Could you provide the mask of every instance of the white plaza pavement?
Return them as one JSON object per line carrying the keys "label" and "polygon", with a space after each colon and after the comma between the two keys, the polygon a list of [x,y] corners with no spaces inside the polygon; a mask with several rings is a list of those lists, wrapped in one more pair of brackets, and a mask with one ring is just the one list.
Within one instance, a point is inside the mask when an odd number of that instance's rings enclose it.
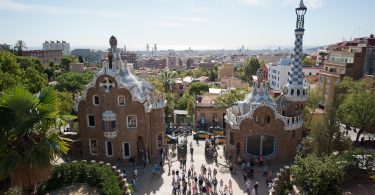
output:
{"label": "white plaza pavement", "polygon": [[[189,145],[192,140],[192,136],[188,136],[188,143],[187,167],[186,172],[190,167],[193,162],[194,164],[195,170],[199,176],[201,164],[205,164],[206,168],[211,167],[211,169],[215,168],[218,170],[217,177],[218,182],[223,178],[224,184],[228,184],[229,179],[233,180],[232,181],[233,195],[246,194],[244,190],[244,182],[242,172],[243,171],[237,170],[235,175],[231,174],[227,165],[223,156],[223,146],[218,146],[219,150],[218,151],[219,155],[218,160],[219,166],[215,166],[214,162],[207,161],[204,152],[204,147],[205,141],[203,140],[199,141],[199,145],[197,145],[195,141],[191,142],[193,143],[194,152],[193,156],[194,162],[189,161],[191,157],[189,150]],[[168,175],[168,165],[166,162],[164,165],[164,172],[159,176],[153,175],[152,170],[150,165],[144,170],[139,168],[139,174],[138,179],[136,184],[137,188],[137,192],[134,193],[138,195],[150,194],[167,195],[172,194],[172,175]],[[266,184],[265,177],[262,176],[263,168],[261,167],[254,167],[254,179],[251,180],[252,186],[254,185],[256,181],[259,182],[258,195],[264,195],[268,194],[269,189]],[[172,169],[181,171],[179,167],[180,164],[175,155],[173,159]],[[277,170],[282,166],[274,166],[269,168],[273,170]],[[178,140],[182,140],[181,136]],[[130,173],[128,177],[129,178],[131,177]],[[219,183],[218,186],[219,189]]]}

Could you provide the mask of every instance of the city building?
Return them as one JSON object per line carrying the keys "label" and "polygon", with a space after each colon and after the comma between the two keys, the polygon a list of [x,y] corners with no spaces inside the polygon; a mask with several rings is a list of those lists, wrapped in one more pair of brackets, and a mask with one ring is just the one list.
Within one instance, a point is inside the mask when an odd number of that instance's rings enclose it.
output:
{"label": "city building", "polygon": [[[281,59],[278,64],[269,64],[268,67],[268,80],[270,84],[271,91],[270,91],[273,97],[275,97],[279,96],[282,92],[282,87],[287,84],[288,80],[288,75],[289,75],[292,68],[291,63],[291,59],[289,58],[284,58],[286,59]],[[302,71],[305,76],[303,80],[303,84],[308,87],[310,85],[307,79],[304,79],[311,76],[317,76],[322,68],[322,66],[306,66],[302,65]]]}
{"label": "city building", "polygon": [[159,152],[165,143],[165,136],[164,109],[166,102],[163,96],[159,96],[154,93],[154,87],[146,81],[138,78],[131,73],[121,59],[120,50],[117,46],[117,41],[113,35],[110,39],[110,48],[108,53],[107,60],[103,62],[103,68],[96,72],[93,80],[86,88],[81,96],[76,97],[76,101],[75,108],[77,112],[79,127],[79,134],[82,144],[83,159],[116,163],[120,162],[125,164],[129,162],[129,159],[133,159],[137,162],[153,162],[153,160],[160,157]]}
{"label": "city building", "polygon": [[260,62],[264,62],[265,64],[274,63],[276,64],[277,63],[282,59],[289,58],[290,56],[290,54],[288,53],[278,53],[266,54],[260,53],[257,57],[259,61]]}
{"label": "city building", "polygon": [[138,59],[136,65],[137,63],[137,67],[143,69],[164,69],[166,66],[166,59],[152,58],[146,58],[142,59]]}
{"label": "city building", "polygon": [[9,45],[5,43],[4,44],[0,44],[0,50],[5,50],[10,51],[11,49],[11,45]]}
{"label": "city building", "polygon": [[70,52],[70,43],[67,42],[63,40],[61,42],[59,41],[53,42],[55,41],[49,41],[51,42],[45,41],[43,44],[43,50],[62,50],[63,54],[69,54]]}
{"label": "city building", "polygon": [[304,104],[307,99],[307,93],[308,89],[303,85],[302,58],[302,46],[304,30],[304,16],[307,10],[302,0],[296,9],[297,19],[295,34],[296,38],[294,50],[292,57],[292,67],[289,74],[287,83],[283,88],[283,92],[280,98],[273,100],[270,95],[268,89],[268,83],[264,79],[264,72],[262,68],[258,69],[257,74],[254,81],[252,90],[244,101],[238,101],[237,104],[230,107],[226,110],[225,120],[226,124],[226,149],[232,160],[243,159],[258,159],[262,157],[267,161],[285,162],[293,159],[296,153],[302,137],[303,116],[302,118]]}
{"label": "city building", "polygon": [[105,55],[103,51],[98,50],[84,49],[75,49],[71,51],[71,55],[72,55],[78,58],[80,56],[82,56],[86,64],[101,64],[101,62]]}
{"label": "city building", "polygon": [[62,56],[63,55],[62,50],[29,50],[27,51],[22,51],[22,56],[29,56],[39,58],[42,62],[45,68],[48,68],[49,63],[52,62],[55,64],[60,64]]}
{"label": "city building", "polygon": [[81,73],[85,71],[85,67],[84,63],[69,63],[69,71],[72,72],[76,72]]}
{"label": "city building", "polygon": [[322,70],[320,70],[320,78],[319,85],[322,99],[319,104],[320,108],[325,110],[331,105],[334,100],[335,92],[335,86],[345,77],[350,77],[356,80],[363,78],[364,75],[374,75],[375,61],[375,40],[372,34],[370,37],[358,38],[353,40],[349,42],[347,41],[335,44],[329,47],[329,55],[328,60],[324,60],[324,65]]}
{"label": "city building", "polygon": [[225,108],[218,108],[214,103],[215,98],[224,93],[222,89],[218,89],[210,88],[208,93],[201,95],[196,96],[196,99],[194,111],[194,115],[195,119],[194,120],[198,129],[207,130],[210,126],[225,128],[225,126],[224,117],[226,113]]}
{"label": "city building", "polygon": [[226,63],[222,66],[219,66],[218,69],[218,78],[219,82],[222,78],[233,77],[234,77],[234,68],[232,64]]}
{"label": "city building", "polygon": [[246,89],[249,88],[249,83],[247,82],[243,82],[241,79],[232,77],[227,77],[229,78],[222,78],[220,81],[220,87],[222,88],[229,89],[238,88],[242,88]]}
{"label": "city building", "polygon": [[128,63],[133,63],[136,67],[137,65],[137,55],[136,53],[128,52],[124,51],[126,52],[121,52],[121,60],[126,61]]}

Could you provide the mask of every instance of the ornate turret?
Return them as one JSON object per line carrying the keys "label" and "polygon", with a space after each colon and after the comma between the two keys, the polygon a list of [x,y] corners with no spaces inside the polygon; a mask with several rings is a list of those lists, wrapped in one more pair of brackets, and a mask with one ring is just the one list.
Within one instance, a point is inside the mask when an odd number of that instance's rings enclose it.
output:
{"label": "ornate turret", "polygon": [[301,0],[299,7],[295,9],[297,17],[295,33],[296,38],[294,50],[292,58],[292,67],[289,73],[289,77],[287,85],[283,87],[283,93],[287,101],[296,102],[302,102],[307,100],[307,89],[303,83],[304,76],[302,70],[303,48],[303,37],[305,29],[304,28],[304,16],[306,13],[307,9],[302,0]]}

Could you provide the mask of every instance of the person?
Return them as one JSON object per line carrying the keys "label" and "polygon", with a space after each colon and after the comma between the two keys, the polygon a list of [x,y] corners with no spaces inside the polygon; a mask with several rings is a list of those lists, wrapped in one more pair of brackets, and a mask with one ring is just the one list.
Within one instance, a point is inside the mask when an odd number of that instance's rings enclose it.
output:
{"label": "person", "polygon": [[224,190],[223,194],[225,195],[229,195],[229,193],[228,186],[226,184],[224,187]]}
{"label": "person", "polygon": [[193,161],[193,154],[194,150],[193,147],[190,147],[191,161]]}
{"label": "person", "polygon": [[263,176],[266,177],[268,172],[268,167],[266,164],[265,167],[263,169]]}
{"label": "person", "polygon": [[182,186],[182,191],[184,195],[186,194],[187,188],[187,182],[185,181],[183,181]]}
{"label": "person", "polygon": [[245,184],[247,180],[247,174],[245,170],[243,173],[243,177]]}
{"label": "person", "polygon": [[218,183],[216,177],[214,177],[213,182],[212,181],[214,188],[214,192],[218,191],[217,190],[217,185]]}
{"label": "person", "polygon": [[250,179],[248,179],[245,184],[245,187],[246,191],[248,194],[251,193],[251,183]]}
{"label": "person", "polygon": [[224,192],[223,191],[223,185],[224,183],[222,179],[220,179],[220,193]]}
{"label": "person", "polygon": [[256,192],[255,188],[253,188],[251,192],[251,195],[257,195]]}
{"label": "person", "polygon": [[216,168],[214,168],[213,172],[214,178],[216,178],[217,172]]}
{"label": "person", "polygon": [[135,167],[133,174],[134,177],[137,181],[138,171]]}
{"label": "person", "polygon": [[212,174],[211,176],[212,171],[210,167],[208,167],[208,174],[207,178],[211,178],[210,177],[212,178]]}
{"label": "person", "polygon": [[192,172],[194,172],[194,164],[192,162],[191,167]]}
{"label": "person", "polygon": [[192,175],[191,169],[188,169],[188,179],[190,180],[191,179],[191,175]]}
{"label": "person", "polygon": [[228,184],[229,192],[232,193],[233,193],[232,187],[232,183],[231,179],[229,179]]}
{"label": "person", "polygon": [[170,159],[168,161],[168,167],[169,167],[168,171],[168,175],[170,175],[170,170],[172,166],[172,163]]}
{"label": "person", "polygon": [[197,190],[197,186],[196,182],[193,182],[192,190],[192,194],[195,195]]}
{"label": "person", "polygon": [[258,193],[258,185],[259,185],[257,181],[254,186],[255,192],[257,195]]}

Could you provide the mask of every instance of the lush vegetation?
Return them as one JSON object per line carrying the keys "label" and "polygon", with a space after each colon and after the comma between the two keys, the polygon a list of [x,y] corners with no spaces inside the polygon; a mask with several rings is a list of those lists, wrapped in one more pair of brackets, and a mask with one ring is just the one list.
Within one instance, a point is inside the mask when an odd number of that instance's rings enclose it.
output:
{"label": "lush vegetation", "polygon": [[72,162],[70,163],[64,163],[55,167],[51,177],[48,181],[39,187],[37,194],[45,194],[61,187],[70,185],[74,183],[86,183],[90,185],[99,189],[101,194],[106,195],[119,195],[123,193],[120,187],[120,184],[116,175],[111,169],[110,167],[104,165],[100,165],[96,163],[76,162]]}
{"label": "lush vegetation", "polygon": [[189,88],[189,94],[192,95],[200,95],[204,92],[208,92],[209,90],[209,85],[205,83],[195,82],[193,84],[192,82]]}
{"label": "lush vegetation", "polygon": [[365,130],[367,126],[375,124],[375,79],[366,79],[354,81],[350,78],[345,78],[337,87],[338,95],[337,100],[340,104],[337,105],[338,111],[338,117],[342,123],[351,124],[360,129],[357,134],[356,141],[358,141],[360,136]]}
{"label": "lush vegetation", "polygon": [[18,85],[22,85],[33,93],[40,91],[43,87],[48,85],[48,81],[47,76],[43,71],[43,66],[40,60],[36,58],[16,56],[10,52],[0,51],[0,91]]}
{"label": "lush vegetation", "polygon": [[231,106],[238,101],[243,100],[248,92],[247,90],[243,89],[234,89],[236,90],[232,90],[228,93],[226,93],[216,97],[214,101],[215,106],[219,108],[227,108]]}
{"label": "lush vegetation", "polygon": [[235,72],[236,76],[242,80],[242,81],[250,83],[252,82],[252,75],[256,75],[257,70],[264,64],[263,62],[259,62],[259,60],[255,57],[251,57],[251,58],[247,60],[237,68]]}
{"label": "lush vegetation", "polygon": [[305,57],[307,56],[303,57],[302,64],[305,65],[312,66],[316,64],[316,63],[317,62],[310,57]]}
{"label": "lush vegetation", "polygon": [[72,72],[68,72],[60,75],[56,78],[57,82],[56,89],[58,89],[60,91],[65,91],[69,92],[74,93],[84,90],[84,86],[88,84],[88,83],[92,81],[93,77],[94,74],[92,72],[78,73]]}
{"label": "lush vegetation", "polygon": [[322,195],[331,194],[329,195],[341,194],[341,190],[340,185],[343,180],[344,176],[345,161],[338,157],[333,155],[318,157],[313,154],[303,158],[297,155],[295,162],[295,164],[292,168],[293,178],[292,182],[296,185],[301,187],[305,191],[312,195]]}
{"label": "lush vegetation", "polygon": [[32,192],[35,186],[44,181],[50,173],[51,169],[51,161],[67,153],[68,149],[68,143],[60,136],[59,127],[65,124],[63,123],[71,118],[60,114],[58,100],[55,90],[51,88],[44,88],[36,94],[33,94],[23,87],[18,86],[3,90],[0,96],[0,180],[10,176],[13,185],[23,187],[26,194]]}

